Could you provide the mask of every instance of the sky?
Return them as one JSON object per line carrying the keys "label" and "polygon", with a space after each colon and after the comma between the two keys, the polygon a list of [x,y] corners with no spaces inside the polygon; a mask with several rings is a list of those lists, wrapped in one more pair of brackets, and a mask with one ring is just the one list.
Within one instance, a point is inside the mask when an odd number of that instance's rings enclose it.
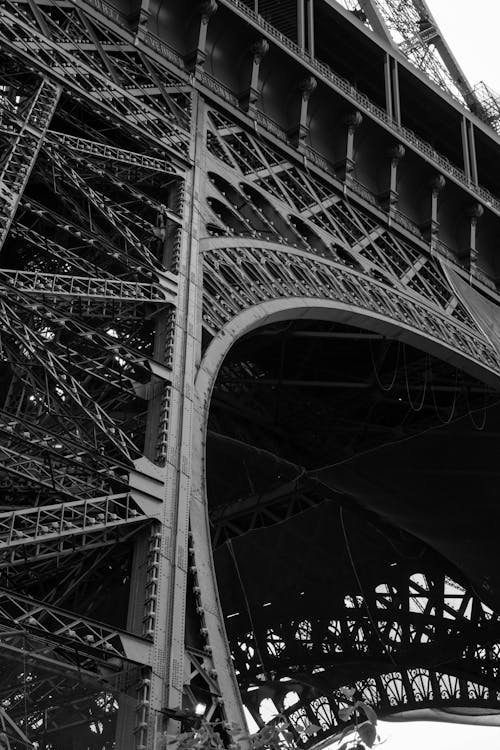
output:
{"label": "sky", "polygon": [[[472,86],[482,81],[500,94],[500,0],[427,0],[427,4],[435,18],[447,43]],[[405,722],[380,722],[379,730],[383,743],[379,746],[385,750],[474,750],[478,748],[500,750],[500,728],[482,727],[421,721],[409,723]]]}
{"label": "sky", "polygon": [[[473,726],[440,722],[430,722],[416,721],[414,722],[379,722],[378,729],[382,742],[377,746],[382,750],[500,750],[500,728]],[[335,750],[338,745],[333,745],[331,750]]]}
{"label": "sky", "polygon": [[499,94],[500,88],[499,39],[498,33],[500,22],[500,3],[496,0],[427,0],[427,4],[439,26],[447,43],[468,79],[473,86],[482,80]]}

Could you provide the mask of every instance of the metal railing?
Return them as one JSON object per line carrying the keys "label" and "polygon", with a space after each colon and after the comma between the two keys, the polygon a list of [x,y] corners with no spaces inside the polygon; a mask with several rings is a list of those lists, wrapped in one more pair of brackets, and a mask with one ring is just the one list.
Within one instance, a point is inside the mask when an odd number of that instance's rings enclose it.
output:
{"label": "metal railing", "polygon": [[500,216],[500,200],[493,195],[489,190],[473,183],[462,170],[451,163],[448,158],[439,153],[428,143],[419,137],[411,130],[395,121],[380,107],[374,103],[347,80],[337,74],[326,64],[312,57],[268,22],[261,16],[253,11],[240,0],[226,0],[227,3],[236,7],[256,24],[267,34],[298,56],[320,76],[331,84],[339,91],[351,99],[365,111],[384,124],[438,167],[446,174],[458,182],[475,195],[490,208],[496,211]]}

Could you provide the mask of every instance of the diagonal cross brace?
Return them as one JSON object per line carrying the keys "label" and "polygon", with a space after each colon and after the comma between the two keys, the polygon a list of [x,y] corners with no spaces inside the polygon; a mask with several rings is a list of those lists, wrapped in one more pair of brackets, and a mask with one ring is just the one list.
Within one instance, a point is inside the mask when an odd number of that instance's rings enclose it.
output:
{"label": "diagonal cross brace", "polygon": [[[103,657],[116,656],[140,664],[147,665],[151,664],[151,646],[150,642],[131,633],[117,629],[102,623],[96,622],[67,611],[48,606],[39,601],[15,594],[6,589],[0,589],[0,628],[9,628],[13,631],[19,629],[70,648],[77,649],[81,648],[84,653]],[[0,630],[0,650],[6,635]]]}
{"label": "diagonal cross brace", "polygon": [[20,202],[58,102],[61,91],[60,87],[44,80],[39,87],[29,105],[23,119],[18,125],[18,131],[13,135],[10,146],[1,164],[0,179],[0,251],[4,243]]}
{"label": "diagonal cross brace", "polygon": [[[106,533],[124,526],[133,527],[153,519],[158,515],[161,505],[160,501],[146,503],[132,492],[124,494],[99,497],[51,505],[0,513],[0,568],[24,561],[26,555],[43,558],[73,551],[73,542],[81,549],[100,541],[106,542]],[[83,537],[75,541],[76,536]]]}
{"label": "diagonal cross brace", "polygon": [[47,349],[46,343],[31,329],[24,323],[3,298],[0,302],[0,308],[4,329],[10,332],[29,353],[32,358],[40,363],[44,369],[55,381],[62,394],[86,414],[103,435],[120,451],[121,455],[129,459],[138,451],[136,447],[124,432],[119,428],[108,414],[91,397],[85,390],[82,384],[71,375],[58,356]]}

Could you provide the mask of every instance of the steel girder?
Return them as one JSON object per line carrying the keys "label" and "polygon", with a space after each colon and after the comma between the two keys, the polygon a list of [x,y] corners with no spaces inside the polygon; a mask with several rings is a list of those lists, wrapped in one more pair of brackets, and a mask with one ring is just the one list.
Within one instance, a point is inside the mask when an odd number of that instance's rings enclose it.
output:
{"label": "steel girder", "polygon": [[[4,588],[0,594],[2,652],[16,667],[2,678],[2,704],[24,723],[17,669],[31,705],[27,729],[43,738],[39,716],[48,716],[52,738],[63,730],[65,709],[72,708],[66,724],[90,723],[105,715],[103,694],[117,701],[124,717],[121,747],[155,748],[164,727],[163,707],[178,708],[204,694],[209,704],[209,718],[242,718],[230,664],[205,532],[202,435],[208,403],[196,401],[203,324],[205,341],[234,340],[238,316],[272,302],[315,300],[320,304],[345,305],[439,343],[496,380],[500,366],[497,352],[453,290],[418,228],[394,210],[390,222],[380,218],[375,199],[354,182],[344,185],[307,167],[300,150],[293,152],[247,128],[228,97],[223,107],[205,101],[196,90],[214,84],[206,74],[190,77],[181,59],[148,34],[133,34],[117,13],[104,16],[83,2],[9,2],[0,13],[0,37],[3,47],[2,129],[5,219],[0,277],[2,324],[2,381],[6,390],[0,420],[0,468],[4,501],[0,515],[0,566],[6,577],[32,592],[43,588],[36,575],[48,580],[45,602]],[[115,548],[125,547],[132,535],[136,538],[132,578],[124,583],[130,604],[127,618],[105,612],[112,625],[93,622],[92,591],[85,588],[95,570],[94,549],[109,546],[110,571],[98,567],[103,584],[122,573]],[[480,647],[472,677],[448,677],[426,666],[430,678],[421,689],[426,701],[437,701],[449,687],[450,700],[495,702],[475,673],[480,667],[495,670]],[[410,705],[396,686],[419,679],[410,666],[402,678],[383,671],[356,684],[383,711]],[[317,653],[308,633],[328,629],[327,622],[304,625],[283,621],[280,633],[260,633],[279,665],[281,641],[303,656]],[[337,640],[345,651],[359,656],[360,644],[377,651],[356,598],[337,615],[342,624]],[[421,636],[436,617],[421,612],[401,624],[398,607],[390,605],[391,622]],[[286,494],[282,497],[282,513],[301,512],[320,501],[309,489],[290,511]],[[304,695],[294,721],[299,738],[303,707],[309,717],[314,699],[323,705],[330,698]],[[196,617],[190,616],[191,641],[185,649],[186,594],[196,605]],[[86,601],[83,615],[56,607],[70,599]],[[390,638],[389,614],[380,617],[382,637]],[[336,731],[333,721],[324,725],[317,714],[324,736]],[[311,658],[301,664],[312,680]],[[191,504],[193,535],[187,534]],[[21,165],[21,182],[12,168]]]}
{"label": "steel girder", "polygon": [[0,249],[4,242],[36,160],[47,130],[55,110],[61,92],[60,87],[48,81],[43,81],[33,95],[18,108],[16,106],[16,119],[13,125],[13,132],[9,132],[8,146],[0,157],[0,172],[2,211],[2,217],[0,231]]}

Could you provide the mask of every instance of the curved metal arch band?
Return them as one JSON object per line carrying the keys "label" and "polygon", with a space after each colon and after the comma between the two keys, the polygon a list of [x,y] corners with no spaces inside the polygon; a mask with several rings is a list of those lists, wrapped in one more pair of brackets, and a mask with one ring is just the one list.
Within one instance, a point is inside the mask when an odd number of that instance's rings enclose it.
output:
{"label": "curved metal arch band", "polygon": [[[489,709],[494,715],[500,711],[499,694],[495,683],[491,679],[459,673],[453,669],[440,669],[415,666],[402,669],[398,667],[392,670],[366,676],[352,685],[363,700],[375,709],[379,718],[393,717],[399,713],[427,708],[462,709],[478,708]],[[340,732],[345,725],[339,718],[339,709],[346,705],[333,695],[337,690],[332,683],[332,694],[329,698],[323,693],[313,697],[305,695],[284,711],[299,735],[301,748],[310,748],[319,743],[320,747]],[[272,698],[277,705],[282,705],[286,690],[301,690],[301,683],[292,681],[279,685],[281,696]],[[320,726],[320,730],[312,737],[300,731],[310,723]],[[255,702],[259,701],[260,691],[251,694]]]}
{"label": "curved metal arch band", "polygon": [[[256,316],[256,322],[238,324],[238,337],[259,326],[288,318],[306,317],[329,320],[360,326],[406,342],[452,364],[494,387],[500,386],[500,356],[478,327],[470,328],[454,319],[446,310],[430,304],[423,298],[396,287],[391,287],[342,263],[331,261],[281,244],[242,238],[218,238],[217,247],[213,239],[203,241],[204,261],[204,324],[219,339],[218,332],[231,329],[241,315]],[[273,311],[251,312],[270,303]]]}
{"label": "curved metal arch band", "polygon": [[[219,300],[212,298],[204,282],[207,311],[213,310],[212,300],[222,314],[218,316],[219,326],[200,363],[195,383],[193,423],[192,486],[190,509],[191,530],[198,583],[196,593],[205,618],[213,661],[225,707],[226,719],[236,725],[244,727],[245,722],[237,680],[234,671],[218,593],[214,562],[212,557],[205,473],[205,449],[210,399],[219,370],[231,347],[244,335],[267,324],[292,319],[328,320],[370,329],[401,340],[452,364],[485,382],[498,387],[500,383],[500,367],[496,353],[488,342],[467,329],[448,318],[449,325],[453,327],[455,336],[447,336],[443,326],[446,315],[444,311],[435,310],[410,297],[336,263],[321,261],[305,254],[278,245],[278,252],[289,258],[293,255],[309,272],[319,266],[323,273],[330,271],[332,282],[327,291],[322,283],[315,290],[319,296],[311,296],[311,284],[307,282],[307,291],[298,284],[288,293],[278,284],[242,285],[238,290],[234,286],[220,287]],[[407,314],[413,305],[426,312],[419,324],[424,325],[431,317],[440,324],[429,326],[431,332],[418,328],[419,318]],[[210,249],[205,249],[205,262],[210,269]],[[336,291],[341,299],[325,295]],[[258,248],[262,264],[264,248]],[[339,286],[339,279],[347,283]],[[370,309],[370,291],[373,295]]]}

